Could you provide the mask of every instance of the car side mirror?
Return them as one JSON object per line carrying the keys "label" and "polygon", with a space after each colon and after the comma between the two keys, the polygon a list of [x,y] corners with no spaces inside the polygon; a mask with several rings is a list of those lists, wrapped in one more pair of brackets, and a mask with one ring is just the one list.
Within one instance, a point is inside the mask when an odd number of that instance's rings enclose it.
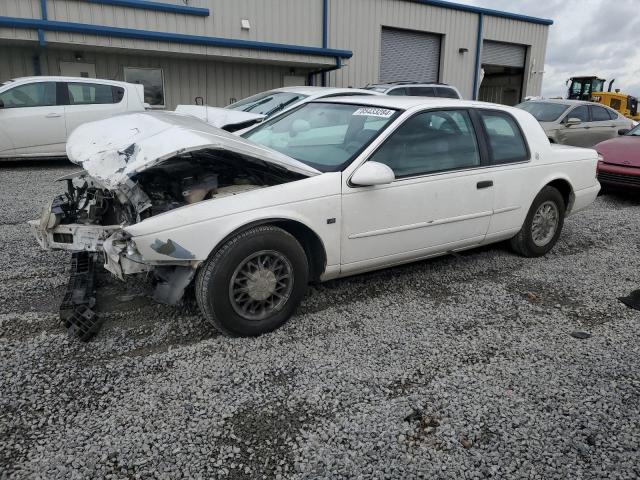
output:
{"label": "car side mirror", "polygon": [[576,118],[570,118],[566,120],[566,126],[568,127],[581,124],[582,122],[580,119]]}
{"label": "car side mirror", "polygon": [[351,178],[351,183],[358,186],[369,186],[389,184],[395,180],[395,176],[392,169],[388,165],[373,161],[368,161],[358,168]]}
{"label": "car side mirror", "polygon": [[618,131],[618,135],[623,136],[629,133],[630,131],[630,129],[619,129]]}

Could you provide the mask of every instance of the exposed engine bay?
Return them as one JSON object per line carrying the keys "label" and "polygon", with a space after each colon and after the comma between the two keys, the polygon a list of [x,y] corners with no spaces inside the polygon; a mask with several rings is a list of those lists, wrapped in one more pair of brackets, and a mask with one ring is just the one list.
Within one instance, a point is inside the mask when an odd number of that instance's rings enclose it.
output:
{"label": "exposed engine bay", "polygon": [[[46,225],[40,225],[51,229],[64,224],[115,226],[131,225],[150,217],[201,201],[225,197],[264,187],[288,182],[304,177],[273,165],[246,160],[231,152],[204,152],[184,155],[170,159],[131,177],[127,183],[116,190],[107,189],[98,181],[81,172],[74,178],[63,178],[67,183],[67,192],[56,197],[52,203],[50,215],[46,217]],[[71,243],[63,236],[58,236],[56,243]]]}

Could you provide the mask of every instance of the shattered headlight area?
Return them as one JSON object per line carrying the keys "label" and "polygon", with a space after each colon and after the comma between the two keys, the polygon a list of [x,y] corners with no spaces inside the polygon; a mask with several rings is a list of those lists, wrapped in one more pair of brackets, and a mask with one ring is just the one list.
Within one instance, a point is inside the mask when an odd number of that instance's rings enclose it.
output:
{"label": "shattered headlight area", "polygon": [[105,240],[125,225],[135,222],[142,212],[135,210],[134,205],[121,200],[118,196],[102,186],[96,181],[85,175],[81,172],[76,178],[63,178],[67,183],[67,191],[53,199],[52,203],[44,208],[39,220],[33,220],[29,222],[30,227],[39,244],[46,250],[54,249],[76,251],[100,252]]}

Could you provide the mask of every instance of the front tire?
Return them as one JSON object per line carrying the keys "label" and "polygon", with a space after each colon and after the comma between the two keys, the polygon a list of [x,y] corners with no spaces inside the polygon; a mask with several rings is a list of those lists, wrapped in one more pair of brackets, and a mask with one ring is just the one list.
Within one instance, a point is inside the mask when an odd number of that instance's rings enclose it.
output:
{"label": "front tire", "polygon": [[212,257],[199,269],[196,279],[196,300],[204,316],[222,333],[229,336],[255,336],[277,329],[292,316],[306,293],[309,272],[308,261],[303,248],[291,234],[275,226],[265,225],[249,229],[234,236],[218,249]]}
{"label": "front tire", "polygon": [[549,252],[557,242],[563,228],[566,208],[564,200],[560,192],[555,187],[545,186],[535,198],[533,202],[520,232],[510,240],[511,248],[516,252],[526,257],[540,257]]}

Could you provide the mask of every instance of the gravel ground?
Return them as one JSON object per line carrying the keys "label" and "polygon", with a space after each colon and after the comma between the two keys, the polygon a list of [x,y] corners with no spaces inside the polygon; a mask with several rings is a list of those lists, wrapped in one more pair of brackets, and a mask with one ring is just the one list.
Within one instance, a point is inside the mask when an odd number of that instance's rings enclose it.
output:
{"label": "gravel ground", "polygon": [[[40,205],[64,187],[52,180],[75,169],[67,163],[0,166],[0,247],[5,266],[0,274],[0,478],[450,478],[627,479],[640,477],[640,312],[628,309],[615,299],[640,287],[640,197],[601,196],[587,212],[568,219],[560,242],[547,258],[522,259],[500,245],[312,287],[298,314],[281,330],[256,339],[229,339],[216,334],[192,307],[174,308],[156,305],[145,296],[145,284],[124,285],[101,274],[100,308],[107,321],[99,335],[86,345],[68,337],[57,321],[57,308],[68,276],[68,254],[41,252],[23,222],[38,215]],[[575,330],[591,332],[591,338],[580,340],[568,335]]]}

